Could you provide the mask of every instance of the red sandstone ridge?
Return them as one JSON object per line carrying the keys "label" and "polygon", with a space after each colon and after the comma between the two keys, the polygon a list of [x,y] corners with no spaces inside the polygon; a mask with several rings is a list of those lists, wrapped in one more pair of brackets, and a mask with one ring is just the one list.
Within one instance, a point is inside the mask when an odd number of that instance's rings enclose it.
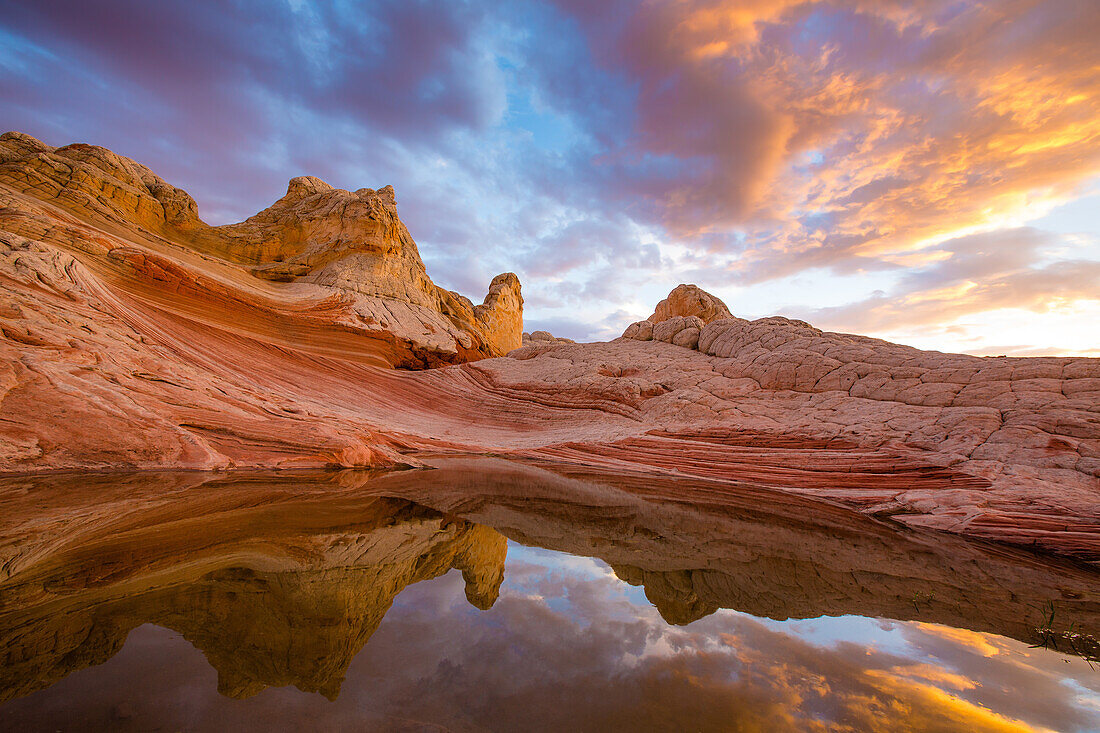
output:
{"label": "red sandstone ridge", "polygon": [[[600,467],[620,473],[688,477],[679,500],[721,502],[713,483],[777,489],[827,500],[898,521],[1038,547],[1092,561],[1100,559],[1100,360],[1075,358],[981,358],[924,351],[859,336],[823,332],[797,320],[733,318],[721,302],[697,288],[678,288],[654,316],[610,343],[575,344],[541,335],[502,358],[484,358],[521,343],[519,286],[512,275],[496,279],[484,306],[474,307],[432,286],[393,207],[391,192],[331,190],[315,179],[294,179],[287,196],[246,223],[212,228],[199,221],[192,200],[137,164],[91,145],[51,149],[25,136],[7,134],[0,144],[0,473],[37,472],[63,469],[268,468],[417,464],[424,452],[486,453]],[[391,365],[432,366],[465,359],[481,360],[422,371],[397,371]]]}

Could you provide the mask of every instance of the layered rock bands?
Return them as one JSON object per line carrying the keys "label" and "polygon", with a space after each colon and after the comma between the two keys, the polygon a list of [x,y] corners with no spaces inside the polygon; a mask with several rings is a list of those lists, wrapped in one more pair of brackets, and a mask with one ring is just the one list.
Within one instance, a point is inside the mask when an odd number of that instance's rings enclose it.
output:
{"label": "layered rock bands", "polygon": [[243,223],[213,228],[199,220],[193,200],[137,163],[92,146],[49,147],[22,134],[0,136],[0,473],[73,469],[286,468],[418,465],[426,453],[493,453],[600,467],[638,475],[679,475],[813,496],[902,522],[1028,545],[1093,561],[1100,559],[1100,360],[1077,358],[982,358],[922,351],[870,338],[825,332],[787,318],[737,319],[720,300],[691,285],[676,288],[650,318],[611,343],[576,344],[538,332],[523,340],[520,286],[514,275],[498,276],[482,306],[433,285],[396,210],[392,188],[343,192],[313,178],[293,179],[284,198]]}

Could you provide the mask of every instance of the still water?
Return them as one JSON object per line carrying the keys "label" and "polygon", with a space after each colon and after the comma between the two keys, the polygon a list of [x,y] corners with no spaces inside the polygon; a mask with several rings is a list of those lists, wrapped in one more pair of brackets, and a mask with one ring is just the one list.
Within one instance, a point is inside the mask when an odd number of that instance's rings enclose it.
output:
{"label": "still water", "polygon": [[1095,662],[1100,574],[1088,567],[871,519],[831,506],[749,488],[605,475],[580,469],[473,459],[442,461],[430,472],[223,475],[181,474],[0,479],[0,730],[776,730],[1100,731],[1100,675]]}

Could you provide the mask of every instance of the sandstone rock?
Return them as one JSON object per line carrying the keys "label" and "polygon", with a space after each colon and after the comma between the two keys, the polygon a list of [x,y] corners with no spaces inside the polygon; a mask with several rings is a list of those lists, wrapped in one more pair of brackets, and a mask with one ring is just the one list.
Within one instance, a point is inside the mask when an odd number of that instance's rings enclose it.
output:
{"label": "sandstone rock", "polygon": [[673,336],[671,343],[689,349],[695,349],[699,340],[700,330],[698,327],[686,327]]}
{"label": "sandstone rock", "polygon": [[575,341],[571,339],[553,336],[550,332],[542,330],[537,330],[530,333],[524,333],[522,336],[522,346],[554,344],[559,343],[573,344]]}
{"label": "sandstone rock", "polygon": [[649,322],[658,323],[677,316],[692,316],[700,318],[705,323],[724,318],[728,318],[732,315],[725,304],[718,298],[693,284],[681,284],[672,290],[667,298],[658,303],[654,313],[648,318]]}
{"label": "sandstone rock", "polygon": [[654,324],[652,334],[653,340],[676,344],[688,348],[694,348],[698,340],[701,330],[704,326],[702,319],[695,316],[677,316]]}
{"label": "sandstone rock", "polygon": [[495,277],[482,304],[473,308],[476,322],[488,341],[493,347],[496,354],[506,353],[522,345],[522,317],[523,301],[519,279],[514,273],[505,273]]}
{"label": "sandstone rock", "polygon": [[[54,150],[21,135],[5,135],[0,142],[0,472],[166,468],[215,469],[417,465],[425,454],[493,452],[654,475],[679,475],[814,496],[900,522],[1024,545],[1100,562],[1100,360],[1080,358],[983,358],[923,351],[861,336],[823,332],[801,321],[775,317],[753,321],[677,314],[610,343],[533,342],[502,357],[411,373],[378,366],[438,366],[521,344],[518,285],[510,275],[497,278],[482,306],[437,288],[438,311],[426,278],[394,212],[392,191],[346,193],[303,179],[255,222],[214,229],[189,218],[187,199],[138,165],[89,146]],[[302,268],[285,283],[254,278],[248,270],[281,251]],[[363,294],[355,272],[373,271],[396,297]],[[279,243],[293,212],[300,217],[302,236]],[[353,238],[334,224],[346,210],[357,212]],[[239,233],[239,252],[221,239],[230,231]]]}
{"label": "sandstone rock", "polygon": [[55,149],[23,133],[10,132],[0,135],[0,183],[37,198],[48,199],[70,211],[93,216],[103,223],[131,231],[136,228],[157,232],[168,226],[181,231],[189,231],[201,225],[197,215],[197,206],[190,196],[159,178],[143,165],[98,146],[73,144]]}
{"label": "sandstone rock", "polygon": [[633,323],[627,328],[622,337],[629,339],[643,341],[648,341],[653,340],[653,330],[654,326],[653,322],[647,320]]}
{"label": "sandstone rock", "polygon": [[10,190],[57,206],[123,239],[118,245],[175,258],[180,247],[218,258],[222,266],[191,260],[197,274],[240,279],[244,272],[277,283],[309,283],[319,287],[279,290],[295,310],[327,297],[340,300],[344,326],[363,332],[379,342],[375,350],[380,360],[401,367],[421,367],[501,355],[519,346],[522,329],[522,299],[518,278],[509,272],[494,279],[483,304],[475,307],[468,299],[435,286],[427,275],[414,242],[397,214],[393,187],[349,193],[308,175],[290,180],[285,197],[242,223],[211,228],[199,219],[195,202],[187,193],[168,184],[140,164],[97,146],[76,144],[54,149],[22,133],[7,133],[0,138],[0,203],[21,212],[19,219],[9,217],[4,230],[34,239],[44,235],[52,245],[94,257],[87,245],[52,232],[54,214],[3,193]]}

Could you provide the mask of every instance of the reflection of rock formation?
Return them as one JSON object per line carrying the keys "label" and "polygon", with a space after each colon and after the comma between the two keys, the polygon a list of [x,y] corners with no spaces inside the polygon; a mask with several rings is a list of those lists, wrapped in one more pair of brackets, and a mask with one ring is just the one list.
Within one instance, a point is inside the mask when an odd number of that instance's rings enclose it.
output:
{"label": "reflection of rock formation", "polygon": [[604,559],[624,581],[645,587],[646,594],[669,623],[686,624],[723,607],[777,619],[849,614],[931,622],[1007,636],[1035,644],[1041,640],[1036,631],[1052,614],[1057,630],[1100,629],[1100,573],[1090,568],[1022,551],[868,518],[845,508],[787,494],[693,479],[658,478],[549,464],[540,467],[483,459],[436,459],[441,476],[427,484],[413,472],[381,476],[374,490],[406,498],[492,527],[518,542]]}
{"label": "reflection of rock formation", "polygon": [[667,621],[683,625],[723,607],[778,619],[848,614],[933,622],[1036,642],[1052,611],[1055,632],[1100,628],[1100,575],[1095,570],[1009,548],[871,519],[845,508],[791,495],[715,482],[610,473],[560,464],[533,464],[482,458],[437,458],[431,471],[247,474],[221,475],[186,473],[0,478],[0,688],[6,698],[26,693],[115,655],[132,628],[148,622],[176,630],[204,653],[219,675],[219,689],[228,696],[248,696],[268,686],[292,685],[334,697],[350,661],[375,630],[395,597],[406,585],[458,568],[464,575],[467,599],[479,609],[493,605],[503,576],[505,536],[527,544],[603,559],[627,582],[639,584]]}
{"label": "reflection of rock formation", "polygon": [[[373,634],[396,596],[409,584],[442,575],[453,567],[462,571],[469,601],[482,610],[494,604],[502,578],[506,543],[497,532],[403,501],[343,494],[325,499],[309,491],[325,485],[306,479],[204,481],[175,476],[122,490],[131,505],[129,515],[114,519],[110,508],[68,507],[73,512],[39,511],[38,521],[54,530],[34,536],[33,559],[12,554],[18,545],[5,543],[3,562],[12,574],[0,587],[0,699],[22,695],[53,682],[75,670],[106,661],[120,649],[130,629],[149,622],[178,631],[203,653],[218,673],[219,692],[236,698],[253,695],[266,687],[291,685],[335,698],[350,661]],[[64,490],[64,482],[54,477],[42,492],[47,502]]]}
{"label": "reflection of rock formation", "polygon": [[[427,515],[375,533],[401,533],[394,556],[374,557],[370,552],[352,561],[356,564],[299,571],[262,572],[236,567],[210,572],[198,581],[154,599],[159,607],[146,621],[174,629],[203,652],[219,674],[219,692],[232,697],[248,697],[270,686],[293,685],[304,691],[314,691],[335,699],[348,666],[376,629],[396,596],[409,584],[441,575],[455,567],[463,572],[468,600],[481,609],[494,604],[503,574],[504,540],[491,530],[462,523],[441,530],[439,518],[426,511]],[[393,538],[355,536],[340,541],[389,543]]]}

